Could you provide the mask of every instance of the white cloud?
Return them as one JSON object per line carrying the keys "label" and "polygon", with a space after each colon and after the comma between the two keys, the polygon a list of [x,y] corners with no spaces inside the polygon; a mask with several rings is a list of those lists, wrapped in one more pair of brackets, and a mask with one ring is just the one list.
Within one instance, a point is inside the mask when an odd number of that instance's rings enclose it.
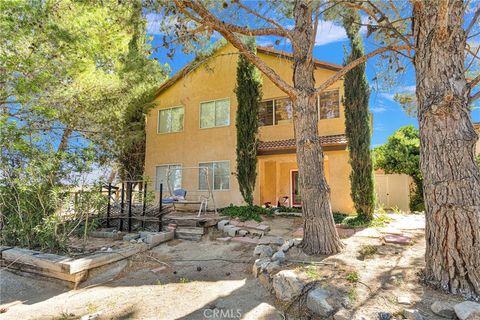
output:
{"label": "white cloud", "polygon": [[409,86],[401,86],[395,87],[393,91],[380,93],[380,96],[386,100],[395,101],[394,98],[395,94],[400,93],[415,93],[416,89],[416,87],[415,85],[411,85]]}
{"label": "white cloud", "polygon": [[371,110],[373,113],[381,113],[386,111],[387,109],[385,107],[381,106],[376,106],[378,107],[372,107]]}
{"label": "white cloud", "polygon": [[315,46],[319,46],[327,44],[346,40],[347,38],[346,32],[342,26],[337,25],[330,21],[326,21],[320,20],[318,24],[317,32],[315,42]]}
{"label": "white cloud", "polygon": [[[330,21],[319,20],[315,42],[315,45],[318,46],[336,42],[345,41],[348,39],[347,35],[343,26],[334,23]],[[366,17],[362,17],[362,24],[369,24],[368,19]],[[364,34],[367,30],[365,26],[362,26],[359,33]]]}
{"label": "white cloud", "polygon": [[161,19],[162,19],[160,15],[155,13],[149,13],[146,15],[147,23],[147,33],[151,35],[159,35],[163,33],[160,31],[161,23]]}

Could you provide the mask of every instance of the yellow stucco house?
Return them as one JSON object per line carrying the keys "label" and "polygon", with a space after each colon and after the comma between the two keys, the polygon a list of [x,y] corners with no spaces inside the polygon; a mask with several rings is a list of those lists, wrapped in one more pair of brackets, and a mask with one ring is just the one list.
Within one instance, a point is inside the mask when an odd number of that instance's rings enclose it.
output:
{"label": "yellow stucco house", "polygon": [[[217,50],[211,58],[202,63],[192,62],[164,83],[158,90],[154,108],[149,112],[146,121],[146,145],[145,174],[154,182],[157,189],[160,183],[173,185],[170,189],[183,187],[192,198],[206,191],[208,181],[218,207],[243,203],[236,178],[236,135],[235,120],[237,105],[235,92],[238,52],[232,45],[225,45]],[[268,203],[275,205],[280,201],[284,205],[295,206],[300,205],[300,194],[297,181],[298,177],[292,116],[292,106],[289,98],[263,75],[263,96],[260,113],[260,118],[257,178],[254,200],[257,205]],[[333,211],[353,213],[354,209],[350,194],[349,174],[351,170],[345,134],[344,109],[342,105],[343,81],[338,81],[319,97],[318,103],[319,115],[319,133],[325,154],[326,177],[331,189],[331,202]],[[284,79],[292,79],[292,59],[290,54],[268,48],[258,47],[257,55],[269,65]],[[315,76],[317,82],[321,82],[333,75],[342,66],[317,60]],[[208,180],[198,167],[210,169]]]}

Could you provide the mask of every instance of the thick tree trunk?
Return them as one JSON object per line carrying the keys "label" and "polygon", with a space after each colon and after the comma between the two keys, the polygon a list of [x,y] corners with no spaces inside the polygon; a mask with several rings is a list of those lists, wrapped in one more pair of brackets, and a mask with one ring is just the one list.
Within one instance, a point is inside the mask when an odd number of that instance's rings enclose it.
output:
{"label": "thick tree trunk", "polygon": [[472,125],[468,103],[469,90],[464,73],[464,53],[466,37],[463,27],[464,6],[463,1],[457,0],[448,2],[448,9],[437,0],[425,1],[414,2],[414,17],[413,32],[416,43],[416,51],[415,62],[421,149],[421,169],[424,180],[424,193],[426,208],[426,267],[425,274],[427,282],[450,292],[464,295],[471,298],[480,296],[480,171],[474,160],[474,145],[478,138]]}
{"label": "thick tree trunk", "polygon": [[318,116],[316,106],[314,71],[314,66],[311,54],[313,37],[312,15],[311,8],[306,1],[296,1],[294,10],[295,26],[295,34],[298,40],[293,50],[294,63],[293,82],[297,93],[293,100],[294,112],[294,123],[297,151],[297,159],[299,171],[299,183],[302,194],[302,208],[304,220],[304,236],[302,244],[304,251],[310,254],[331,254],[338,253],[343,247],[336,230],[331,210],[330,199],[330,190],[325,179],[323,161],[323,154],[318,135]]}

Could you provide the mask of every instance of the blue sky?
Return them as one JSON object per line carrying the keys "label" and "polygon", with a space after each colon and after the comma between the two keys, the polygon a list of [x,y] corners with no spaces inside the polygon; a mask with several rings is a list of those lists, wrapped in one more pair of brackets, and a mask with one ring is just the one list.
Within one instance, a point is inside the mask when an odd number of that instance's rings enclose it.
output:
{"label": "blue sky", "polygon": [[[385,68],[381,66],[382,63],[377,59],[372,59],[367,62],[367,76],[372,87],[370,99],[370,109],[374,115],[373,128],[372,147],[380,145],[386,142],[388,136],[402,126],[412,124],[417,126],[417,120],[406,115],[399,104],[393,100],[394,93],[414,92],[415,88],[415,75],[413,67],[411,63],[406,63],[406,70],[405,74],[399,75],[392,75],[395,84],[387,88],[378,88],[378,84],[373,80],[378,75],[386,72]],[[343,28],[332,23],[322,21],[319,25],[314,53],[316,59],[342,64],[344,57],[344,48],[349,45],[345,32]],[[193,55],[185,55],[179,49],[172,60],[166,56],[166,50],[161,47],[162,41],[162,35],[157,33],[158,27],[155,22],[155,18],[150,17],[148,29],[153,38],[152,45],[159,49],[151,55],[157,58],[162,63],[168,63],[171,68],[172,75],[193,59]],[[367,52],[374,50],[378,46],[371,40],[365,37],[364,42]],[[273,46],[277,49],[287,51],[291,51],[290,44],[284,41],[277,45]],[[259,45],[273,45],[272,40],[268,38],[256,40]],[[472,117],[475,122],[480,121],[480,109],[477,109],[472,112]]]}

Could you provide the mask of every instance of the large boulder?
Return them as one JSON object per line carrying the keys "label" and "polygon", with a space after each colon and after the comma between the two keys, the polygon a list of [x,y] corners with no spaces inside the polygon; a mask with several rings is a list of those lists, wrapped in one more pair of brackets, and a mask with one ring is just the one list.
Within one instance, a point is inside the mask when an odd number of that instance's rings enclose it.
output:
{"label": "large boulder", "polygon": [[480,304],[472,301],[465,301],[463,302],[455,305],[454,308],[455,313],[457,317],[461,320],[480,320]]}
{"label": "large boulder", "polygon": [[305,286],[306,281],[305,277],[298,273],[293,270],[282,270],[276,274],[273,278],[273,288],[275,292],[276,297],[280,300],[285,301],[290,301],[299,295],[300,295]]}
{"label": "large boulder", "polygon": [[327,290],[320,288],[316,288],[308,292],[307,297],[306,306],[312,313],[319,317],[324,318],[330,317],[334,313],[334,308],[325,300],[329,297],[329,293]]}

